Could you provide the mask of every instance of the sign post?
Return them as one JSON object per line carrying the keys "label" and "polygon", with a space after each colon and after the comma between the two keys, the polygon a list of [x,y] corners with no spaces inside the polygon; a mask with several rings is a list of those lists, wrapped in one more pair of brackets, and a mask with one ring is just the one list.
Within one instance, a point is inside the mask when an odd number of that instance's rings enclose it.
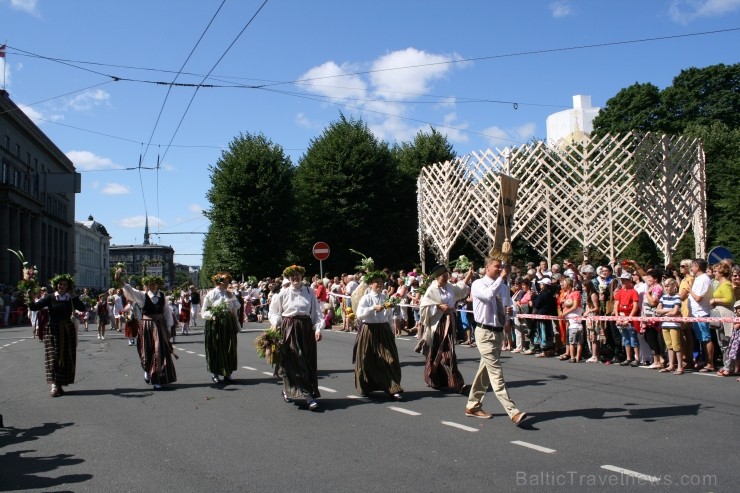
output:
{"label": "sign post", "polygon": [[320,263],[320,276],[323,280],[323,260],[325,260],[329,257],[330,251],[329,245],[324,242],[318,242],[313,245],[312,252],[314,256]]}

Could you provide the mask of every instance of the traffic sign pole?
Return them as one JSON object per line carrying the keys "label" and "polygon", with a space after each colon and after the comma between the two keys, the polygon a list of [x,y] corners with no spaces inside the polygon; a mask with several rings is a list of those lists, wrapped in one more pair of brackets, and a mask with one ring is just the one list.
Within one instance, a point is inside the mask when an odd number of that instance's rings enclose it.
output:
{"label": "traffic sign pole", "polygon": [[320,275],[323,280],[323,260],[325,260],[329,257],[330,251],[329,245],[324,242],[318,242],[313,245],[312,252],[314,256],[320,263]]}

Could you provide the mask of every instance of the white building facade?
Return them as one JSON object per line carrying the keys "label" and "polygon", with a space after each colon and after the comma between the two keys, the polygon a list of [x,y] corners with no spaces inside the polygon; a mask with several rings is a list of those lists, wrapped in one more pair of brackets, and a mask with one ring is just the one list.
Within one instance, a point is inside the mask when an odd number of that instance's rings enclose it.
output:
{"label": "white building facade", "polygon": [[87,221],[75,221],[75,282],[78,289],[87,288],[97,291],[107,290],[110,283],[109,261],[110,257],[109,251],[111,238],[104,226],[95,221],[91,215]]}
{"label": "white building facade", "polygon": [[585,95],[575,95],[573,98],[573,108],[555,113],[547,117],[546,123],[547,133],[547,141],[548,145],[555,146],[564,139],[571,141],[576,140],[583,135],[590,135],[593,130],[593,120],[598,114],[601,108],[591,106],[591,96]]}

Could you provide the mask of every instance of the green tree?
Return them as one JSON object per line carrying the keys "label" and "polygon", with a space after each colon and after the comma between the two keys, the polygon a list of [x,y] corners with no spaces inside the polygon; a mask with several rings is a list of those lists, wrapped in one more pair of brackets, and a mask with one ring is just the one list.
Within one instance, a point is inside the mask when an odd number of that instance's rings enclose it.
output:
{"label": "green tree", "polygon": [[[740,199],[737,192],[740,181],[740,78],[740,64],[726,65],[721,64],[702,68],[691,68],[684,70],[656,97],[656,88],[650,84],[636,84],[620,91],[617,95],[609,100],[593,123],[595,134],[626,132],[632,130],[655,131],[699,137],[703,143],[706,160],[706,179],[708,230],[708,247],[719,245],[727,246],[735,255],[740,254],[740,239],[737,234],[740,229]],[[685,248],[687,242],[681,242],[681,249]]]}
{"label": "green tree", "polygon": [[[391,153],[399,174],[400,181],[395,191],[400,200],[400,208],[403,212],[397,232],[398,243],[396,247],[402,264],[396,264],[398,268],[406,266],[410,260],[419,258],[418,247],[417,179],[423,167],[429,164],[453,160],[456,156],[446,136],[438,132],[435,128],[431,126],[429,134],[420,130],[416,135],[413,142],[397,144],[392,147]],[[463,249],[458,255],[471,252]]]}
{"label": "green tree", "polygon": [[341,113],[339,120],[331,123],[318,138],[312,140],[306,153],[301,157],[294,176],[294,189],[296,204],[296,241],[292,252],[296,260],[306,266],[309,273],[319,272],[319,263],[311,256],[311,247],[317,241],[325,241],[331,246],[331,256],[323,267],[335,272],[352,270],[359,260],[349,249],[355,249],[375,259],[379,265],[395,265],[399,260],[396,252],[399,197],[395,192],[399,179],[387,144],[377,140],[362,120],[348,119]]}
{"label": "green tree", "polygon": [[241,134],[228,145],[215,166],[209,166],[211,177],[211,187],[207,194],[211,207],[203,213],[211,222],[208,233],[204,241],[204,258],[201,279],[206,287],[211,284],[210,277],[219,270],[230,271],[235,278],[241,274],[261,277],[274,274],[276,268],[285,262],[287,248],[285,241],[291,230],[292,194],[291,185],[293,170],[290,160],[285,154],[281,146],[274,144],[263,135]]}

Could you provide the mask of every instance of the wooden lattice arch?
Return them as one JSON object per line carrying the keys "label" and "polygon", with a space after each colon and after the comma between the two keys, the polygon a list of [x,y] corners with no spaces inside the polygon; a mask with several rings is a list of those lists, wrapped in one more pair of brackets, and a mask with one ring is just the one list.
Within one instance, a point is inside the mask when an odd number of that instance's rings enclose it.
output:
{"label": "wooden lattice arch", "polygon": [[615,258],[643,231],[649,235],[670,263],[675,246],[689,229],[694,231],[697,255],[706,256],[706,201],[704,153],[700,141],[694,138],[653,134],[633,134],[608,135],[595,139],[586,136],[562,141],[555,146],[540,142],[510,149],[475,152],[444,163],[429,164],[422,169],[418,181],[419,240],[421,260],[424,265],[424,247],[428,246],[439,262],[447,263],[454,244],[462,237],[484,257],[491,247],[497,222],[500,181],[497,175],[504,173],[520,180],[511,238],[522,237],[549,262],[572,240],[577,240],[584,250],[594,248]]}

